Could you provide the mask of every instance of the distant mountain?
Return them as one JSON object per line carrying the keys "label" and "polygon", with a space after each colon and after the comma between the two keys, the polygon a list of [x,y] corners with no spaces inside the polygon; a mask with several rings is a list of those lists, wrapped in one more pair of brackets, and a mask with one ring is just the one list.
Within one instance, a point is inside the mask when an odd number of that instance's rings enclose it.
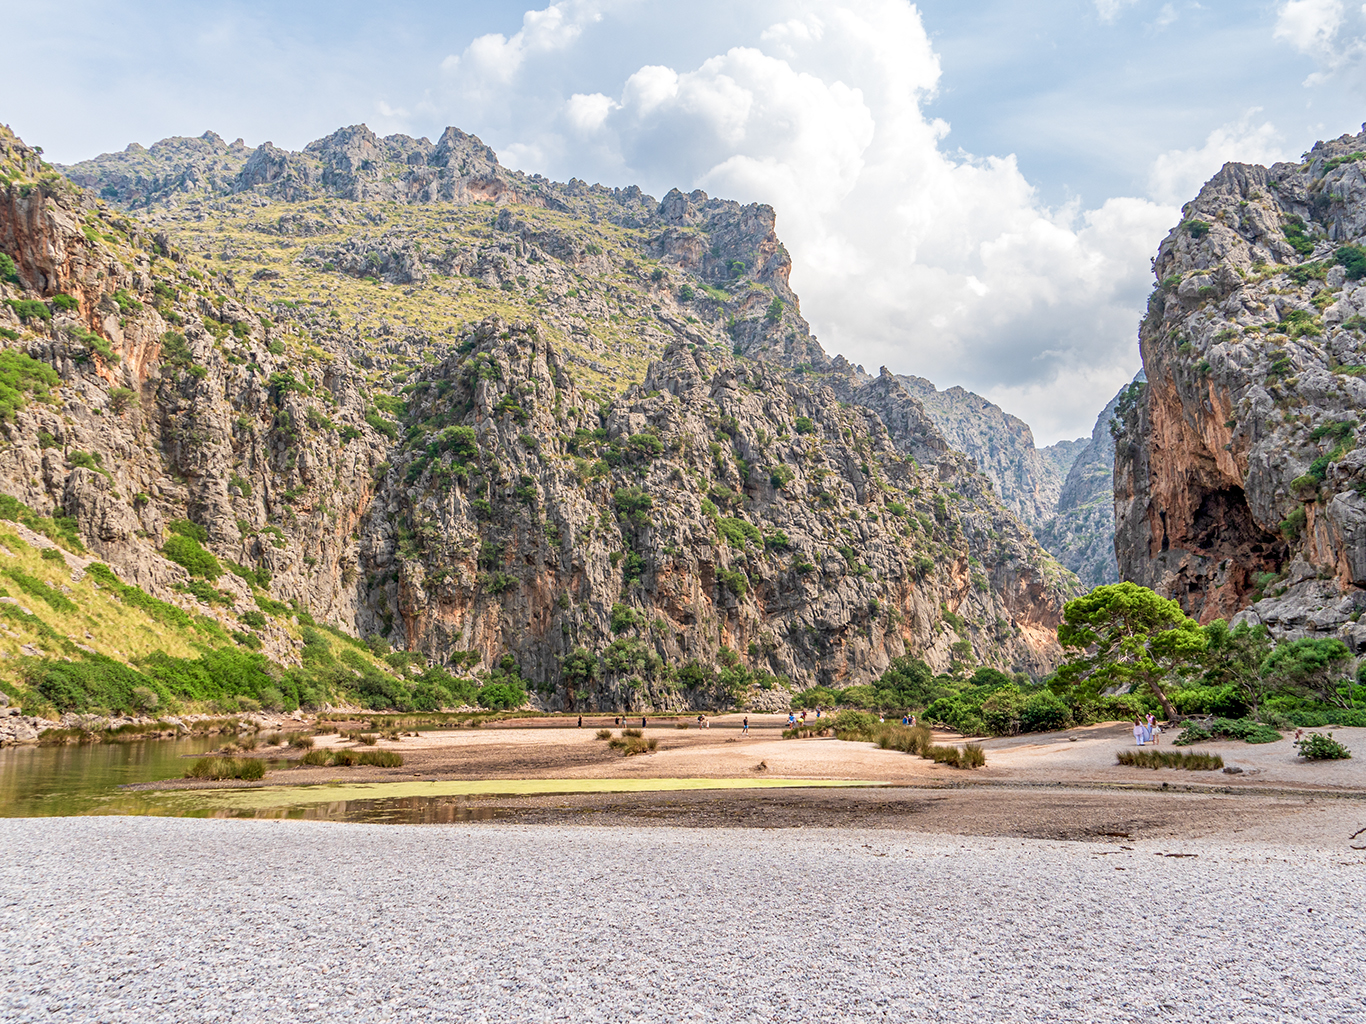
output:
{"label": "distant mountain", "polygon": [[1098,416],[1090,438],[1064,444],[1078,446],[1059,494],[1054,514],[1034,528],[1034,533],[1044,547],[1077,575],[1087,588],[1120,581],[1115,549],[1114,486],[1115,443],[1111,425],[1121,398],[1129,390],[1127,385],[1106,406]]}
{"label": "distant mountain", "polygon": [[940,391],[928,380],[914,376],[898,376],[898,380],[915,395],[951,444],[971,457],[994,484],[1003,503],[1033,530],[1040,543],[1087,586],[1118,581],[1114,549],[1113,475],[1114,443],[1109,428],[1118,395],[1102,411],[1090,436],[1037,449],[1030,426],[984,398],[957,386]]}

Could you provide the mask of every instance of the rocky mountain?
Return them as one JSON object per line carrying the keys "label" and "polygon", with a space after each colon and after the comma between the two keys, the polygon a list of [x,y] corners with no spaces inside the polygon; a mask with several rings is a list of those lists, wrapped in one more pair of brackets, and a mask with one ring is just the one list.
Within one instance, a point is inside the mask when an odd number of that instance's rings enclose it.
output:
{"label": "rocky mountain", "polygon": [[[411,659],[518,681],[546,708],[784,703],[787,686],[865,681],[907,652],[939,669],[982,663],[1039,675],[1058,661],[1054,627],[1077,580],[1045,553],[905,388],[888,374],[871,381],[821,349],[801,316],[772,209],[673,191],[659,202],[636,190],[555,182],[506,170],[480,141],[450,128],[439,142],[376,136],[358,125],[293,153],[202,136],[137,147],[57,172],[6,131],[1,139],[0,247],[15,263],[0,308],[4,358],[13,360],[0,455],[0,490],[151,596],[207,619],[283,664],[310,663],[306,620],[399,652],[391,684],[371,678],[388,663],[351,665],[373,702],[409,700]],[[206,590],[205,557],[229,568]]]}
{"label": "rocky mountain", "polygon": [[1115,476],[1117,547],[1121,575],[1175,597],[1200,620],[1234,616],[1265,622],[1281,635],[1339,634],[1361,650],[1366,628],[1355,623],[1366,601],[1366,448],[1360,447],[1366,371],[1366,247],[1366,137],[1364,133],[1319,143],[1299,162],[1263,167],[1229,163],[1204,186],[1160,247],[1154,266],[1157,280],[1139,336],[1147,384],[1133,386],[1119,401]]}
{"label": "rocky mountain", "polygon": [[1042,545],[1089,588],[1120,581],[1115,551],[1114,478],[1115,446],[1113,430],[1116,409],[1127,388],[1114,397],[1099,414],[1090,438],[1068,443],[1073,451],[1071,463],[1059,493],[1053,514],[1034,526],[1035,535]]}
{"label": "rocky mountain", "polygon": [[1118,581],[1114,549],[1112,473],[1115,447],[1109,427],[1117,397],[1100,413],[1091,436],[1037,448],[1029,425],[982,397],[957,386],[940,391],[928,379],[912,376],[898,376],[898,380],[917,398],[953,447],[969,455],[994,485],[1003,503],[1031,528],[1042,545],[1088,587]]}
{"label": "rocky mountain", "polygon": [[956,386],[941,391],[925,378],[907,375],[897,378],[921,403],[951,444],[971,457],[995,485],[1003,503],[1031,527],[1041,523],[1054,514],[1062,484],[1085,439],[1061,443],[1045,449],[1037,449],[1030,426],[983,397]]}

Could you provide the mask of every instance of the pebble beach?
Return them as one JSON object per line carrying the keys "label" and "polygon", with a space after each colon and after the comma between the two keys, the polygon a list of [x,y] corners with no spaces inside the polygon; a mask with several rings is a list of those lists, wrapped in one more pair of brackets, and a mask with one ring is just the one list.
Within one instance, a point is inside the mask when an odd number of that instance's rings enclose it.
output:
{"label": "pebble beach", "polygon": [[837,829],[709,829],[476,825],[406,827],[291,821],[71,817],[0,821],[0,1019],[7,1021],[790,1021],[794,1020],[1360,1022],[1366,1015],[1357,951],[1366,935],[1365,853],[1353,850],[1210,841],[1069,842]]}

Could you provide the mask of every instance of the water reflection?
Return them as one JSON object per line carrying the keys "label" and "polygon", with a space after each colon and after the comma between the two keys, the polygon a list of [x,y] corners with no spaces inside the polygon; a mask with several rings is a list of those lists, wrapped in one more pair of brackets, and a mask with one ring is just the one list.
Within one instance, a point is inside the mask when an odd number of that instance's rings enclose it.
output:
{"label": "water reflection", "polygon": [[407,797],[358,800],[341,800],[328,803],[246,810],[217,809],[209,816],[221,818],[236,818],[310,820],[399,824],[447,824],[501,819],[510,816],[507,809],[488,806],[472,806],[462,799],[453,797]]}
{"label": "water reflection", "polygon": [[116,788],[122,785],[183,777],[189,763],[186,756],[196,756],[222,745],[222,737],[203,736],[174,740],[151,739],[143,741],[40,747],[22,746],[0,748],[0,817],[76,815],[95,813],[145,813],[145,797]]}

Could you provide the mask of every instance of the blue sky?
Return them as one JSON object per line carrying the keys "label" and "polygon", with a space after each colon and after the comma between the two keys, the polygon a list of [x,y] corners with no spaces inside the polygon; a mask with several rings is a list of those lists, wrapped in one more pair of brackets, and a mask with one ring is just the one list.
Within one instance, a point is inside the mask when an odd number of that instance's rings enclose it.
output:
{"label": "blue sky", "polygon": [[1097,410],[1138,367],[1135,330],[1150,280],[1148,259],[1185,202],[1225,159],[1292,159],[1318,139],[1358,131],[1363,120],[1363,12],[1341,0],[1283,0],[1244,4],[1105,0],[1021,3],[878,0],[700,0],[686,5],[617,0],[450,3],[185,3],[73,0],[60,10],[3,1],[0,10],[11,44],[0,118],[60,163],[209,127],[227,137],[297,148],[345,123],[434,137],[449,123],[481,135],[513,167],[616,184],[637,183],[658,196],[672,185],[773,204],[796,263],[793,282],[823,343],[875,371],[879,365],[976,390],[1031,422],[1041,443],[1088,432]]}

